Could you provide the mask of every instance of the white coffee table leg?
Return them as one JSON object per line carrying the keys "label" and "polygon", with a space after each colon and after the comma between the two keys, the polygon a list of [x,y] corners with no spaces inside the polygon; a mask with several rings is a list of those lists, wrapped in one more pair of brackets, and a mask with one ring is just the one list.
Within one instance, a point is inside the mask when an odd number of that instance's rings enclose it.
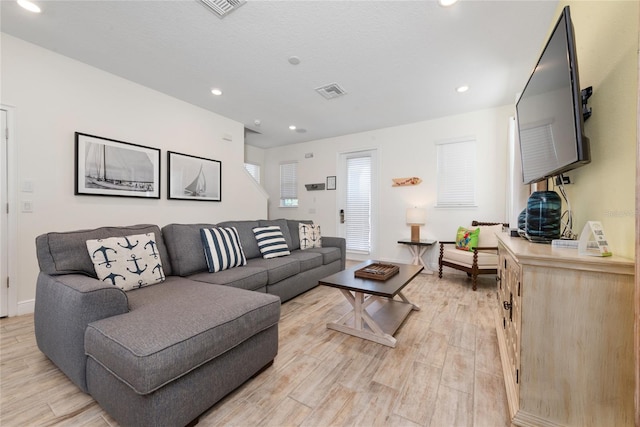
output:
{"label": "white coffee table leg", "polygon": [[[360,292],[355,292],[339,289],[352,306],[352,310],[336,321],[327,323],[327,328],[335,330],[392,347],[396,346],[396,340],[392,335],[406,317],[410,311],[421,309],[416,305],[410,302],[401,291],[398,295],[402,301],[397,301],[385,298],[380,298]],[[382,307],[373,316],[365,309],[375,302],[380,302]],[[375,318],[386,325],[387,331]]]}

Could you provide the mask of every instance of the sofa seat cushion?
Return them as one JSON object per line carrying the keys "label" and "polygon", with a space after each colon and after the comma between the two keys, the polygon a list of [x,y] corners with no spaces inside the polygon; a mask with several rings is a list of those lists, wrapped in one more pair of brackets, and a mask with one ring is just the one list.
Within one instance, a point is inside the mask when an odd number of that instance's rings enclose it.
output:
{"label": "sofa seat cushion", "polygon": [[265,269],[268,274],[268,280],[267,284],[273,284],[300,273],[300,261],[290,256],[280,257],[268,259],[260,258],[249,259],[247,265],[250,267],[256,267]]}
{"label": "sofa seat cushion", "polygon": [[189,279],[200,282],[231,286],[254,291],[264,289],[268,282],[268,273],[266,268],[243,266],[214,273],[203,272],[188,277]]}
{"label": "sofa seat cushion", "polygon": [[273,295],[248,291],[232,287],[197,282],[173,276],[169,278],[162,284],[130,291],[128,295],[130,312],[90,323],[85,332],[85,351],[88,356],[109,371],[138,394],[145,395],[156,390],[233,348],[258,333],[277,324],[280,316],[280,299]]}
{"label": "sofa seat cushion", "polygon": [[[450,249],[445,249],[443,253],[443,261],[447,261],[466,266],[467,267],[472,268],[473,264],[473,252],[465,251],[452,248]],[[495,253],[478,251],[478,268],[497,268],[498,260],[498,255]]]}
{"label": "sofa seat cushion", "polygon": [[327,265],[339,260],[341,260],[342,254],[340,248],[334,247],[321,247],[319,248],[310,248],[305,250],[305,252],[310,253],[318,253],[322,255],[323,259],[323,265]]}
{"label": "sofa seat cushion", "polygon": [[313,253],[307,250],[296,250],[292,251],[290,257],[296,259],[300,262],[300,271],[302,272],[310,270],[319,267],[323,265],[323,258],[322,254],[317,253]]}

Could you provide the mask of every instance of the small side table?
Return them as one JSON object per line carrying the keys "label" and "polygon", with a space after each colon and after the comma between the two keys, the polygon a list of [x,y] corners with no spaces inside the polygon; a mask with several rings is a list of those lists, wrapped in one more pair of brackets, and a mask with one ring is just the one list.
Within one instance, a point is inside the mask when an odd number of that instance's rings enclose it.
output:
{"label": "small side table", "polygon": [[408,246],[413,256],[412,264],[417,265],[421,265],[425,268],[421,273],[429,274],[433,274],[433,271],[430,270],[424,262],[423,258],[422,258],[427,249],[437,242],[434,240],[426,239],[422,239],[418,241],[413,241],[409,239],[403,240],[398,240],[397,244],[402,244]]}

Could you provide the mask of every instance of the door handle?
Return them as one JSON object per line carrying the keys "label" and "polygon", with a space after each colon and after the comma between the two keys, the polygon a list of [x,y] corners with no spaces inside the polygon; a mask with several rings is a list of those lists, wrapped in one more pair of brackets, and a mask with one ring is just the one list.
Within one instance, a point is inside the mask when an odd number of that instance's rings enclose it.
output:
{"label": "door handle", "polygon": [[341,224],[345,223],[345,216],[344,209],[341,209],[340,212],[340,222]]}

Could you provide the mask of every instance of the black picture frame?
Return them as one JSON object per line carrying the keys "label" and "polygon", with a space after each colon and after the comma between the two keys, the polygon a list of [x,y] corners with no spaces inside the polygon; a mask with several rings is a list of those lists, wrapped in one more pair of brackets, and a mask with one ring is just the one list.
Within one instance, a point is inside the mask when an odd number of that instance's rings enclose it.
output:
{"label": "black picture frame", "polygon": [[74,195],[130,197],[159,199],[161,194],[160,182],[161,170],[161,153],[160,149],[111,139],[79,132],[75,132],[75,166]]}
{"label": "black picture frame", "polygon": [[167,183],[167,198],[174,200],[191,200],[220,202],[222,200],[221,195],[221,187],[222,165],[221,161],[180,153],[169,151],[167,153],[167,166],[168,174]]}
{"label": "black picture frame", "polygon": [[326,183],[327,190],[336,190],[336,176],[327,176]]}

